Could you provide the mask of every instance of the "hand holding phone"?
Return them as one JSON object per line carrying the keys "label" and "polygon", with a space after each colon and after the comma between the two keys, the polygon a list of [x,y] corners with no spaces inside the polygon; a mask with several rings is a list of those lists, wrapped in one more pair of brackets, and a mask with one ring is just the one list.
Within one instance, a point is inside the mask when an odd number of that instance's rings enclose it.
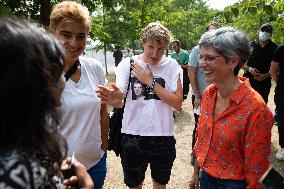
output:
{"label": "hand holding phone", "polygon": [[71,161],[67,169],[63,169],[62,172],[63,175],[65,179],[69,179],[71,177],[75,175],[74,167],[75,159],[74,152],[73,152],[71,157]]}
{"label": "hand holding phone", "polygon": [[64,181],[63,183],[67,188],[70,187],[74,189],[81,188],[85,188],[92,189],[94,188],[94,184],[92,180],[92,179],[88,173],[86,168],[83,164],[76,160],[74,153],[73,151],[71,158],[69,157],[64,160],[63,161],[61,167],[62,174],[64,175]]}

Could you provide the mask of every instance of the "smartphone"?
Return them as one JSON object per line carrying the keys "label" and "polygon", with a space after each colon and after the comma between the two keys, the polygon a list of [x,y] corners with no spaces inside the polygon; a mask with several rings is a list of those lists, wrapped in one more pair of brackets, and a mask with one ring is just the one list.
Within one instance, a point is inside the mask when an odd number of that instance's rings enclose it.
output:
{"label": "smartphone", "polygon": [[68,168],[67,169],[62,171],[62,173],[65,179],[67,179],[74,175],[75,175],[74,169],[75,157],[74,153],[73,151],[71,158],[71,163],[70,163]]}
{"label": "smartphone", "polygon": [[284,179],[280,173],[275,170],[271,165],[266,172],[263,175],[260,180],[260,182],[263,188],[266,189],[284,189]]}

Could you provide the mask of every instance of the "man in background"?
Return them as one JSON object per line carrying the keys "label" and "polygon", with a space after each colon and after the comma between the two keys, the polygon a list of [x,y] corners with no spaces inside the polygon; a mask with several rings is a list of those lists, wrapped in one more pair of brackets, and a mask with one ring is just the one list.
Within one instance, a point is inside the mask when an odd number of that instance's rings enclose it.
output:
{"label": "man in background", "polygon": [[134,55],[130,48],[128,48],[126,54],[125,52],[124,58],[129,57],[131,58],[133,55],[134,57]]}
{"label": "man in background", "polygon": [[121,61],[123,57],[123,54],[120,48],[122,48],[120,46],[116,46],[116,50],[114,51],[113,56],[115,60],[115,67],[119,66],[118,65]]}
{"label": "man in background", "polygon": [[[203,71],[199,66],[198,55],[199,57],[200,50],[199,45],[196,45],[192,50],[189,57],[189,77],[192,90],[191,89],[192,99],[192,104],[194,111],[195,126],[193,131],[192,144],[192,150],[195,144],[195,137],[196,129],[200,112],[197,110],[200,110],[201,101],[202,97],[202,94],[205,89],[205,88],[210,84],[205,81]],[[208,31],[220,28],[222,26],[217,22],[212,22],[206,27],[206,31]]]}
{"label": "man in background", "polygon": [[257,41],[252,43],[252,53],[246,65],[242,66],[245,71],[245,72],[243,76],[249,78],[250,83],[253,89],[255,89],[262,97],[267,104],[268,100],[268,96],[270,92],[271,84],[271,79],[269,71],[273,55],[277,47],[277,45],[273,42],[270,39],[272,35],[273,29],[272,25],[268,23],[264,24],[260,27],[259,35],[259,39]]}
{"label": "man in background", "polygon": [[189,90],[189,86],[190,82],[188,74],[188,66],[189,56],[188,52],[182,49],[181,48],[181,44],[179,40],[173,40],[171,44],[174,51],[174,53],[170,56],[177,61],[183,70],[183,100],[187,99],[188,94]]}
{"label": "man in background", "polygon": [[274,97],[274,101],[276,106],[276,110],[278,114],[278,127],[279,141],[280,149],[276,154],[276,159],[284,161],[284,45],[280,45],[277,49],[272,59],[270,70],[270,73],[272,78],[276,83],[275,93]]}

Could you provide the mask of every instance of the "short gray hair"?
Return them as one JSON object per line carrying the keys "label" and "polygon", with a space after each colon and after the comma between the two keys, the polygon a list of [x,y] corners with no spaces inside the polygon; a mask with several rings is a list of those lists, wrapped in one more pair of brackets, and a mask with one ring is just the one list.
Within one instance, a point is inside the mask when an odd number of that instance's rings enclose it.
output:
{"label": "short gray hair", "polygon": [[237,56],[241,59],[240,60],[237,66],[234,70],[234,74],[237,75],[241,67],[245,64],[249,57],[251,53],[250,41],[249,40],[245,33],[232,27],[221,27],[221,28],[207,32],[201,36],[201,38],[199,42],[200,47],[204,46],[205,47],[212,46],[220,55],[224,56],[225,60],[228,61],[232,58]]}

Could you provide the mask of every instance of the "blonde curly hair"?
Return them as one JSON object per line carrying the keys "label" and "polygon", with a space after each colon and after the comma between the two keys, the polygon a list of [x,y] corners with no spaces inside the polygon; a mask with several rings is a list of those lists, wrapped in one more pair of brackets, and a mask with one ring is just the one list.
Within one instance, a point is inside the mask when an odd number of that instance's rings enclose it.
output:
{"label": "blonde curly hair", "polygon": [[60,3],[59,3],[54,6],[50,15],[50,23],[49,28],[52,30],[54,30],[61,21],[66,19],[76,20],[76,21],[84,23],[86,25],[88,32],[89,32],[91,25],[91,17],[90,19],[88,8],[74,1],[64,1]]}
{"label": "blonde curly hair", "polygon": [[151,22],[153,23],[149,23],[146,27],[141,30],[140,40],[142,44],[143,44],[149,41],[154,40],[160,43],[166,45],[164,46],[168,46],[169,44],[172,39],[172,35],[170,31],[163,25],[159,22]]}

